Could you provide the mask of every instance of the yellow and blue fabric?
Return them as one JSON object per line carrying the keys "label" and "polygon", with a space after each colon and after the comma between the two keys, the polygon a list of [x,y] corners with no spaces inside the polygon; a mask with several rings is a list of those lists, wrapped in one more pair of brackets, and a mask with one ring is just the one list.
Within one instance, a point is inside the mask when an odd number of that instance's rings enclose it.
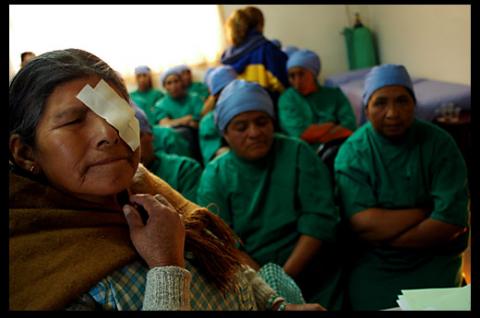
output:
{"label": "yellow and blue fabric", "polygon": [[169,154],[162,151],[155,151],[155,159],[146,167],[152,172],[168,183],[172,187],[179,192],[186,198],[193,202],[196,198],[196,194],[199,180],[202,172],[202,168],[196,160],[187,157],[174,154]]}
{"label": "yellow and blue fabric", "polygon": [[285,88],[289,86],[288,77],[286,71],[287,55],[271,42],[264,37],[261,33],[252,30],[243,44],[236,46],[229,47],[222,55],[221,60],[223,64],[231,65],[239,75],[239,78],[249,81],[258,83],[269,92],[278,95],[283,92]]}
{"label": "yellow and blue fabric", "polygon": [[168,93],[167,95],[155,104],[155,119],[157,123],[164,118],[176,119],[188,115],[192,115],[193,119],[198,121],[201,117],[201,111],[203,107],[203,102],[197,95],[186,94],[183,98],[177,99],[172,98]]}
{"label": "yellow and blue fabric", "polygon": [[228,123],[238,114],[250,111],[261,111],[267,113],[273,120],[275,117],[272,100],[268,94],[259,84],[239,79],[236,79],[229,83],[222,91],[217,102],[214,112],[215,123],[216,123],[222,135]]}
{"label": "yellow and blue fabric", "polygon": [[[240,247],[257,262],[262,265],[270,262],[283,265],[291,254],[300,236],[307,235],[321,240],[326,244],[336,240],[336,228],[340,218],[333,201],[333,192],[328,169],[311,148],[303,141],[282,135],[276,134],[270,151],[266,157],[256,161],[247,161],[239,157],[231,150],[215,158],[205,168],[198,188],[197,203],[210,209],[221,217],[235,232],[243,243]],[[329,286],[338,284],[338,275],[329,272],[323,285],[318,282],[318,289],[309,296],[316,297],[319,290],[335,290]],[[333,293],[323,293],[321,298],[316,300],[327,306],[333,302]],[[315,277],[309,277],[309,281],[315,281]]]}
{"label": "yellow and blue fabric", "polygon": [[[341,147],[335,160],[335,176],[340,198],[342,217],[346,221],[359,212],[370,208],[401,209],[416,208],[426,206],[433,207],[429,218],[463,227],[468,225],[466,165],[452,137],[442,129],[432,124],[416,119],[402,141],[393,142],[379,134],[369,122],[358,129]],[[353,310],[378,310],[397,306],[396,300],[402,289],[457,287],[461,285],[461,253],[467,247],[468,232],[440,248],[421,249],[395,248],[388,246],[373,246],[355,239],[350,240],[351,252],[357,256],[350,261],[351,267],[348,277],[348,300]]]}
{"label": "yellow and blue fabric", "polygon": [[282,44],[280,40],[278,39],[271,39],[271,42],[276,46],[279,48],[283,47],[282,46]]}
{"label": "yellow and blue fabric", "polygon": [[370,71],[366,76],[364,86],[364,91],[362,95],[362,100],[364,107],[366,107],[370,98],[375,91],[386,86],[397,85],[405,87],[412,96],[414,100],[416,100],[411,79],[409,73],[403,65],[391,64],[385,64],[373,67]]}

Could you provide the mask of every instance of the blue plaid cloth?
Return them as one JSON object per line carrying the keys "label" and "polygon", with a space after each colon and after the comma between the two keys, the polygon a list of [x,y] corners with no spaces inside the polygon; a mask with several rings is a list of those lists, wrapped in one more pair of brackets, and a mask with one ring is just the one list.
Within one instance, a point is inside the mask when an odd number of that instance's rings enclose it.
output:
{"label": "blue plaid cloth", "polygon": [[277,264],[271,263],[267,263],[261,267],[258,273],[270,287],[286,300],[287,303],[296,304],[306,304],[300,289],[293,279],[284,271],[282,267]]}
{"label": "blue plaid cloth", "polygon": [[[148,268],[139,261],[135,261],[112,273],[103,279],[88,292],[105,310],[141,310],[144,296]],[[213,285],[207,282],[191,264],[186,259],[186,269],[190,271],[192,275],[191,290],[191,310],[256,310],[257,308],[253,291],[251,284],[241,272],[237,275],[236,291],[228,293],[224,295]]]}

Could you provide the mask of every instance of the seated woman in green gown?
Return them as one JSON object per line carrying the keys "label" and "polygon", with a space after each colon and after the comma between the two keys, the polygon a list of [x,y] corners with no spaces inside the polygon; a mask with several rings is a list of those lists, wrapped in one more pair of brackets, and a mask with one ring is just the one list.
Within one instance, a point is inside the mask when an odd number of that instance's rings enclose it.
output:
{"label": "seated woman in green gown", "polygon": [[204,102],[209,95],[209,93],[207,85],[203,83],[198,81],[194,81],[191,70],[189,66],[185,64],[181,64],[176,67],[180,73],[182,81],[188,93],[192,95],[196,95],[202,99]]}
{"label": "seated woman in green gown", "polygon": [[238,75],[232,67],[228,65],[223,65],[211,70],[207,83],[209,87],[210,95],[204,105],[205,114],[200,121],[199,126],[199,143],[203,161],[205,165],[211,160],[226,150],[228,150],[228,146],[225,143],[214,121],[214,113],[212,110],[214,109],[219,96],[224,87],[232,81],[235,80]]}
{"label": "seated woman in green gown", "polygon": [[143,65],[135,68],[135,77],[137,85],[137,89],[134,91],[129,93],[130,97],[146,114],[149,121],[151,125],[155,124],[155,103],[164,97],[164,93],[161,91],[153,87],[150,67]]}
{"label": "seated woman in green gown", "polygon": [[203,101],[197,96],[188,93],[182,81],[178,67],[172,67],[162,74],[161,79],[162,84],[167,92],[166,96],[157,102],[155,106],[156,110],[155,118],[155,122],[161,126],[174,128],[179,133],[188,141],[190,146],[192,157],[201,162],[201,157],[198,142],[198,123],[201,117],[201,113],[203,106]]}
{"label": "seated woman in green gown", "polygon": [[461,255],[467,244],[468,235],[467,182],[466,165],[452,137],[439,127],[414,117],[416,101],[410,76],[404,66],[388,64],[372,68],[366,78],[363,97],[365,112],[369,122],[357,130],[341,147],[335,160],[335,175],[341,201],[342,216],[348,228],[347,235],[351,237],[352,251],[355,251],[348,277],[348,301],[352,310],[375,310],[397,307],[397,297],[403,289],[454,287],[461,286]]}
{"label": "seated woman in green gown", "polygon": [[198,190],[197,202],[217,213],[227,222],[244,243],[240,247],[244,252],[245,259],[256,269],[270,262],[280,265],[288,275],[294,278],[300,287],[307,302],[318,302],[329,310],[338,309],[338,288],[339,268],[334,265],[335,259],[326,255],[335,239],[337,224],[340,218],[333,201],[333,193],[329,172],[321,160],[306,143],[298,139],[274,133],[274,110],[273,103],[269,95],[259,84],[236,79],[226,86],[221,93],[215,109],[215,120],[219,130],[229,145],[230,150],[222,154],[209,163],[203,172]]}
{"label": "seated woman in green gown", "polygon": [[198,182],[202,172],[202,167],[198,162],[191,158],[155,149],[155,136],[144,112],[140,108],[135,108],[135,117],[139,120],[141,152],[140,161],[146,168],[166,182],[186,198],[192,201],[195,201]]}
{"label": "seated woman in green gown", "polygon": [[280,129],[287,135],[301,138],[310,144],[316,149],[320,144],[335,139],[348,137],[356,128],[355,116],[349,101],[340,89],[321,86],[317,80],[321,67],[320,59],[316,53],[307,49],[302,49],[293,52],[289,58],[287,64],[288,77],[291,87],[284,91],[280,97],[278,108],[278,117]]}

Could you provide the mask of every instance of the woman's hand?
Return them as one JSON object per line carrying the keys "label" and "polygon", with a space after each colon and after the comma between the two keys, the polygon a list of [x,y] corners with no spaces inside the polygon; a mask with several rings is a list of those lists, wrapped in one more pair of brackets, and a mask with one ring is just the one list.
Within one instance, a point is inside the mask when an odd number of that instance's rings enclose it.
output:
{"label": "woman's hand", "polygon": [[306,304],[287,304],[285,308],[285,311],[326,311],[326,309],[322,306],[319,304],[311,303],[313,304],[308,303]]}
{"label": "woman's hand", "polygon": [[170,265],[184,267],[184,254],[185,232],[183,221],[179,215],[168,202],[160,202],[161,195],[158,199],[149,194],[138,194],[130,196],[130,201],[141,206],[145,209],[149,216],[145,225],[139,213],[133,206],[128,204],[124,205],[123,210],[129,227],[131,239],[136,250],[145,261],[150,268]]}

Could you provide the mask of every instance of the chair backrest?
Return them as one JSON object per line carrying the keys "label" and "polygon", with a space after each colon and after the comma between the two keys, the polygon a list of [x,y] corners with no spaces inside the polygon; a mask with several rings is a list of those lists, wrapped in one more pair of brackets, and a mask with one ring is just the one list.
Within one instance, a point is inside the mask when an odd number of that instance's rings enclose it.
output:
{"label": "chair backrest", "polygon": [[341,138],[332,140],[326,143],[321,144],[317,149],[317,154],[322,160],[325,164],[329,170],[333,182],[334,178],[334,161],[340,147],[345,141],[348,137],[346,138]]}

